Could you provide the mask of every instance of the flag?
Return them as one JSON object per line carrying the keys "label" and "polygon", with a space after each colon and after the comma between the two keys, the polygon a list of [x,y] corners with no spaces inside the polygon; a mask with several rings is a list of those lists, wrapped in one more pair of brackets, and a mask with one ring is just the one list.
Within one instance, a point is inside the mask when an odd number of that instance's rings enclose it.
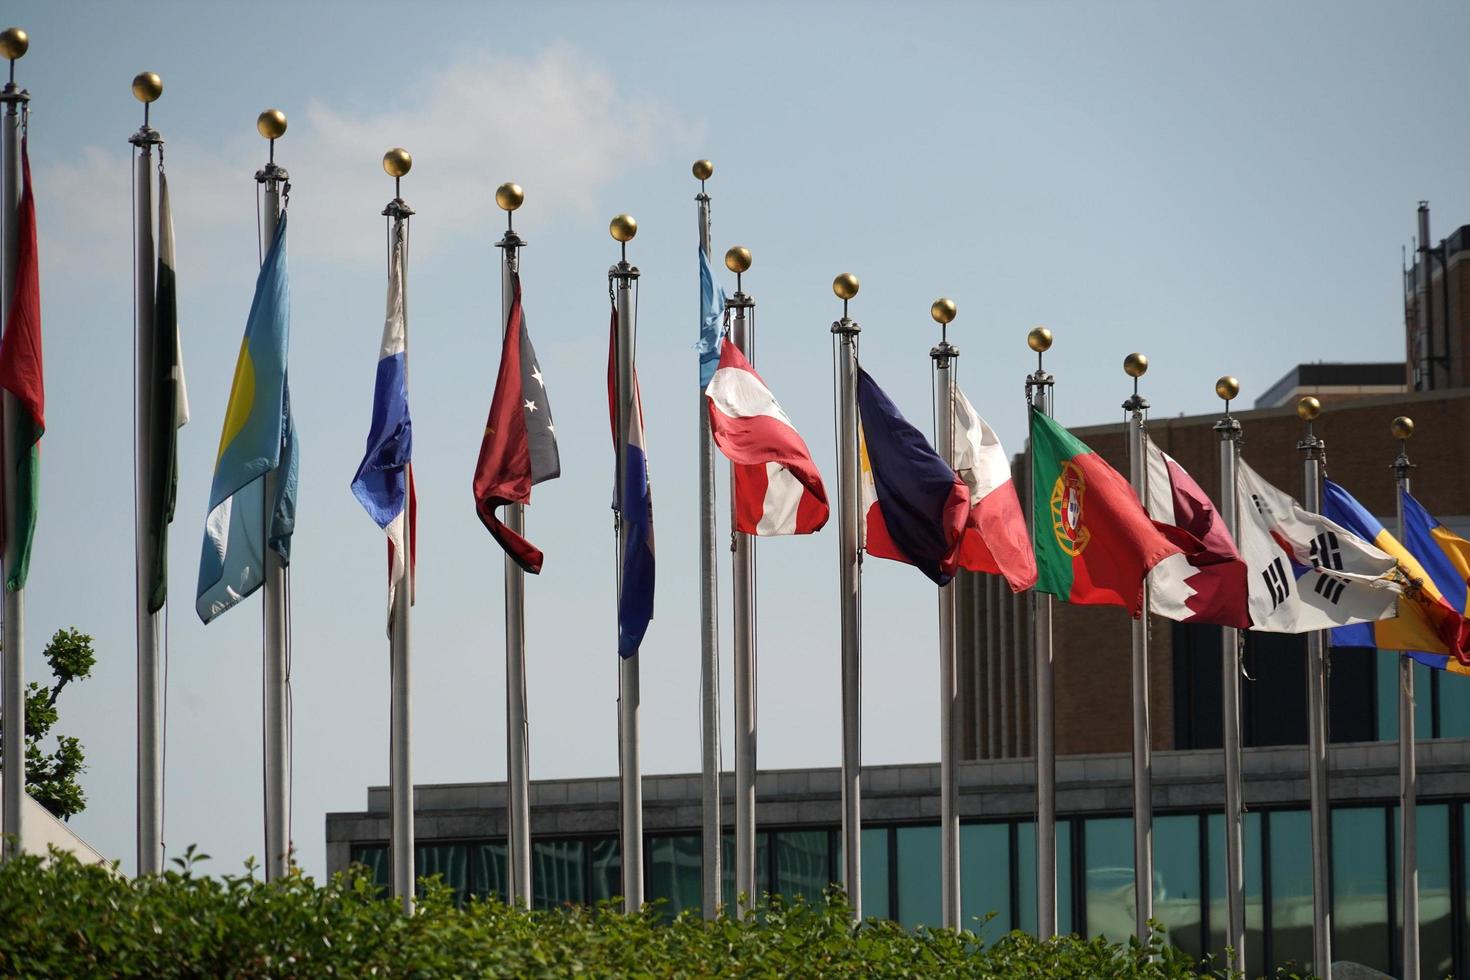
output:
{"label": "flag", "polygon": [[906,421],[890,399],[861,367],[856,381],[860,424],[860,461],[865,523],[864,548],[868,554],[912,564],[939,586],[951,581],[959,565],[959,552],[970,509],[970,490],[953,468],[935,452],[919,430]]}
{"label": "flag", "polygon": [[44,431],[44,381],[40,311],[38,257],[35,206],[28,154],[28,138],[21,136],[22,191],[17,205],[15,240],[16,255],[14,292],[7,298],[8,310],[0,343],[0,387],[14,396],[14,414],[6,413],[7,436],[15,447],[15,470],[0,474],[0,481],[13,499],[17,540],[12,543],[13,564],[4,569],[6,591],[17,591],[25,588],[37,514],[39,493],[39,442]]}
{"label": "flag", "polygon": [[720,359],[722,343],[720,327],[720,319],[725,307],[726,293],[715,277],[708,253],[701,247],[698,247],[701,294],[701,315],[700,334],[696,349],[699,355],[700,383],[701,390],[707,389]]}
{"label": "flag", "polygon": [[1033,496],[1035,517],[1034,542],[1038,572],[1037,590],[1074,603],[1124,606],[1134,618],[1142,614],[1143,579],[1155,565],[1181,550],[1155,528],[1127,480],[1049,416],[1032,408],[1030,415]]}
{"label": "flag", "polygon": [[352,492],[373,520],[386,532],[388,545],[388,626],[392,629],[395,598],[400,588],[407,588],[410,605],[414,600],[412,583],[416,556],[416,509],[411,462],[412,448],[412,426],[407,396],[406,325],[403,295],[404,221],[395,221],[384,326],[375,380],[372,415],[363,458],[351,484]]}
{"label": "flag", "polygon": [[559,452],[545,383],[524,320],[519,275],[513,278],[513,299],[502,345],[501,363],[472,482],[478,516],[492,535],[522,569],[535,575],[541,571],[544,556],[541,551],[498,519],[494,511],[502,505],[529,503],[532,485],[560,476]]}
{"label": "flag", "polygon": [[151,456],[147,490],[148,612],[158,612],[166,602],[168,581],[167,562],[168,527],[174,518],[178,481],[177,430],[188,422],[189,414],[177,318],[174,233],[166,175],[160,169],[158,208],[159,229],[153,324],[149,347],[152,356],[148,368],[149,412],[148,427]]}
{"label": "flag", "polygon": [[[627,499],[617,499],[617,482],[614,487],[615,508],[625,530],[621,570],[618,615],[619,634],[618,653],[625,658],[637,654],[653,614],[655,575],[655,559],[652,504],[644,439],[641,400],[635,371],[632,409],[628,422],[626,457],[620,460]],[[611,321],[608,367],[608,394],[615,449],[619,444],[618,424],[617,355],[617,314],[614,308]]]}
{"label": "flag", "polygon": [[979,415],[957,385],[952,384],[953,412],[953,441],[956,469],[968,490],[970,510],[959,550],[959,565],[969,570],[1003,575],[1014,593],[1032,587],[1037,580],[1037,570],[1027,528],[1006,455],[997,435]]}
{"label": "flag", "polygon": [[[1333,629],[1331,639],[1333,645],[1373,647],[1389,650],[1410,651],[1452,656],[1461,662],[1470,663],[1470,624],[1463,616],[1466,583],[1450,568],[1452,596],[1457,591],[1461,607],[1457,609],[1441,590],[1435,578],[1418,559],[1414,549],[1406,547],[1340,485],[1331,480],[1324,480],[1323,514],[1396,559],[1405,589],[1397,601],[1397,614],[1394,618]],[[1436,555],[1447,564],[1447,556],[1435,545],[1431,557]],[[1418,514],[1428,518],[1416,501]],[[1405,504],[1405,523],[1407,528],[1409,517]]]}
{"label": "flag", "polygon": [[[259,273],[225,416],[211,489],[201,556],[195,611],[206,624],[258,589],[264,580],[265,551],[267,546],[288,564],[295,518],[298,466],[296,439],[287,383],[287,359],[289,336],[289,289],[286,240],[287,216],[282,214]],[[267,476],[276,474],[273,499],[266,501]]]}
{"label": "flag", "polygon": [[829,507],[821,477],[805,443],[767,387],[735,343],[725,343],[719,359],[719,366],[706,390],[711,431],[717,445],[732,463],[736,529],[743,533],[759,535],[808,534],[819,530],[828,520]]}
{"label": "flag", "polygon": [[1394,616],[1401,587],[1395,578],[1396,560],[1327,517],[1309,512],[1288,495],[1267,483],[1242,460],[1237,462],[1237,543],[1246,562],[1252,629],[1265,632],[1300,633]]}
{"label": "flag", "polygon": [[1178,463],[1145,436],[1146,470],[1146,508],[1156,527],[1184,550],[1181,554],[1169,556],[1157,564],[1149,574],[1151,611],[1176,621],[1249,628],[1251,624],[1248,601],[1247,568],[1226,525],[1203,490]]}
{"label": "flag", "polygon": [[[1470,542],[1457,535],[1428,513],[1412,494],[1401,490],[1404,519],[1404,544],[1418,559],[1447,602],[1463,616],[1467,606],[1467,593],[1470,589]],[[1470,674],[1470,666],[1453,656],[1412,651],[1406,655],[1428,666],[1456,673]]]}

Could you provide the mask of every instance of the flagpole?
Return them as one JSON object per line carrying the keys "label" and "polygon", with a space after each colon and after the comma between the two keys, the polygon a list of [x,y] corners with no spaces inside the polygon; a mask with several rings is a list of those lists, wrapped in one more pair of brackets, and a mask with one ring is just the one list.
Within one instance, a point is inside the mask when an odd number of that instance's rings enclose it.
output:
{"label": "flagpole", "polygon": [[843,316],[830,327],[837,340],[837,432],[839,475],[839,543],[842,727],[842,810],[843,882],[854,921],[862,921],[861,851],[861,575],[858,411],[856,399],[859,324],[848,317],[848,303],[860,290],[859,278],[849,272],[835,277],[832,290],[843,302]]}
{"label": "flagpole", "polygon": [[[700,522],[701,708],[702,866],[702,909],[705,919],[715,919],[720,909],[722,880],[721,865],[722,838],[720,776],[719,656],[715,490],[715,457],[705,396],[701,389],[698,398],[700,473]],[[714,171],[710,160],[695,161],[691,172],[700,182],[700,193],[696,196],[699,246],[708,260],[711,237],[711,201],[704,184]],[[703,318],[703,298],[701,294],[700,311]]]}
{"label": "flagpole", "polygon": [[[290,820],[289,671],[289,636],[287,610],[289,590],[285,561],[269,544],[280,469],[272,469],[266,473],[261,520],[264,561],[263,606],[264,649],[263,653],[265,785],[265,875],[268,882],[288,875],[291,856]],[[289,173],[274,162],[274,142],[286,132],[287,118],[281,110],[267,109],[257,119],[257,132],[270,143],[268,163],[256,173],[256,181],[263,186],[263,239],[266,252],[273,241],[282,211],[283,189],[289,197]]]}
{"label": "flagpole", "polygon": [[[1052,596],[1032,590],[1034,668],[1036,787],[1036,854],[1038,915],[1037,920],[1038,937],[1044,941],[1057,935],[1055,754],[1052,624]],[[1027,344],[1037,355],[1037,370],[1026,378],[1026,399],[1035,411],[1051,415],[1054,378],[1043,368],[1043,357],[1054,341],[1051,331],[1044,327],[1036,327],[1028,333]],[[1027,502],[1031,517],[1033,541],[1042,524],[1049,524],[1044,515],[1036,513],[1034,486]]]}
{"label": "flagpole", "polygon": [[[938,621],[940,664],[940,699],[941,893],[941,924],[945,929],[959,930],[961,917],[960,830],[958,807],[958,760],[960,755],[956,674],[956,586],[952,580],[938,587]],[[948,466],[955,468],[953,369],[960,350],[947,340],[947,328],[958,312],[953,299],[940,298],[931,305],[931,318],[941,326],[941,342],[929,351],[934,367],[936,419],[935,448]]]}
{"label": "flagpole", "polygon": [[[8,328],[9,307],[16,288],[18,257],[18,213],[21,179],[20,150],[21,108],[29,102],[29,91],[19,89],[14,80],[15,63],[28,49],[29,37],[23,29],[11,27],[0,34],[0,56],[9,61],[9,79],[0,95],[5,108],[0,134],[0,224],[3,228],[3,268],[0,272],[0,332]],[[25,717],[23,602],[23,589],[3,592],[3,622],[0,626],[0,652],[3,657],[3,691],[0,695],[0,717],[13,719]],[[24,852],[23,803],[26,795],[25,742],[23,736],[3,739],[3,799],[0,803],[0,831],[7,835],[0,856],[6,859]],[[6,544],[2,562],[7,573],[15,559],[18,541],[16,500],[13,493],[4,493],[3,516]],[[14,445],[7,424],[3,440],[3,472],[14,473],[19,447]],[[3,397],[4,418],[12,417],[18,409],[13,395],[6,391]]]}
{"label": "flagpole", "polygon": [[[1138,941],[1146,945],[1151,937],[1150,921],[1153,917],[1152,777],[1148,649],[1149,625],[1149,579],[1144,577],[1142,611],[1132,622],[1132,699],[1133,705],[1132,752],[1135,918]],[[1145,450],[1145,413],[1150,405],[1138,392],[1138,381],[1148,370],[1148,359],[1144,354],[1135,352],[1125,358],[1124,371],[1133,381],[1133,394],[1121,405],[1128,413],[1128,439],[1131,483],[1145,510],[1148,505]]]}
{"label": "flagpole", "polygon": [[[1225,833],[1227,929],[1226,945],[1235,955],[1231,967],[1242,971],[1246,964],[1245,941],[1242,778],[1240,687],[1240,633],[1235,627],[1222,627],[1222,712],[1225,797],[1224,825]],[[1225,416],[1213,425],[1220,438],[1221,491],[1218,499],[1221,518],[1233,539],[1238,540],[1237,486],[1236,467],[1241,429],[1240,422],[1230,415],[1229,402],[1239,395],[1239,381],[1231,376],[1223,376],[1216,381],[1215,392],[1225,403]]]}
{"label": "flagpole", "polygon": [[[525,660],[525,635],[524,570],[508,553],[504,558],[505,584],[506,684],[507,717],[508,849],[509,862],[508,901],[529,907],[533,897],[529,811],[529,752],[528,705]],[[496,190],[496,204],[507,213],[507,231],[497,244],[502,250],[502,337],[508,328],[518,282],[519,250],[527,243],[513,230],[513,213],[523,204],[524,192],[517,183],[504,183]],[[505,524],[514,534],[524,535],[524,505],[512,504],[505,506]]]}
{"label": "flagpole", "polygon": [[[1402,896],[1402,953],[1401,976],[1411,978],[1419,977],[1419,902],[1417,848],[1417,771],[1415,723],[1414,660],[1400,654],[1399,726],[1400,812],[1400,888]],[[1414,433],[1414,421],[1406,415],[1393,419],[1391,432],[1401,445],[1393,466],[1396,479],[1397,529],[1400,543],[1407,542],[1403,497],[1410,492],[1410,474],[1414,466],[1407,454],[1407,441]]]}
{"label": "flagpole", "polygon": [[136,149],[133,159],[135,332],[135,601],[137,654],[137,874],[159,874],[163,868],[162,816],[163,812],[161,714],[159,699],[159,623],[163,614],[149,611],[148,521],[150,495],[158,489],[150,486],[152,451],[150,417],[152,404],[150,391],[155,293],[154,211],[153,202],[154,146],[163,146],[163,137],[148,124],[151,105],[163,92],[158,74],[146,72],[134,77],[132,93],[144,106],[144,123],[128,140]]}
{"label": "flagpole", "polygon": [[[1325,631],[1319,630],[1307,633],[1308,745],[1313,903],[1313,972],[1323,980],[1331,980],[1331,818],[1328,775],[1327,665]],[[1312,396],[1301,398],[1297,407],[1298,417],[1307,423],[1307,435],[1297,445],[1303,456],[1304,492],[1302,504],[1307,511],[1320,514],[1322,465],[1325,458],[1325,443],[1313,432],[1313,421],[1320,416],[1320,402]]]}
{"label": "flagpole", "polygon": [[[392,891],[407,914],[413,912],[415,896],[415,847],[411,739],[411,639],[410,622],[415,580],[413,498],[411,476],[407,482],[404,522],[404,581],[394,592],[390,631],[390,799]],[[400,266],[406,357],[407,353],[408,287],[407,225],[414,212],[401,197],[401,178],[411,170],[412,156],[403,148],[393,148],[383,155],[383,168],[395,180],[395,198],[386,205],[382,214],[392,220],[392,242],[402,235],[405,243]]]}
{"label": "flagpole", "polygon": [[[636,913],[644,904],[639,711],[640,706],[639,661],[636,653],[619,659],[618,729],[620,797],[620,853],[625,913]],[[634,413],[638,410],[635,388],[635,364],[636,306],[633,301],[633,289],[640,272],[626,260],[626,245],[637,233],[637,223],[630,215],[617,215],[610,225],[610,235],[621,244],[621,259],[608,271],[617,313],[616,382],[618,427],[617,440],[617,469],[619,600],[625,583],[620,580],[629,536],[626,516],[628,435]]]}

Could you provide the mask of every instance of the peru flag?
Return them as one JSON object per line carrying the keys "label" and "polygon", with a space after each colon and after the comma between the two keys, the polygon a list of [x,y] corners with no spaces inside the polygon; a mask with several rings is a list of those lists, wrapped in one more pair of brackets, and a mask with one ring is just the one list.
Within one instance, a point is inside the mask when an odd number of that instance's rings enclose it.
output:
{"label": "peru flag", "polygon": [[953,439],[955,468],[969,490],[970,510],[959,550],[959,565],[967,570],[1003,575],[1015,593],[1035,585],[1037,570],[1029,533],[1012,478],[1009,462],[997,435],[979,415],[957,385],[952,385],[953,409]]}
{"label": "peru flag", "polygon": [[1251,624],[1248,601],[1247,569],[1229,532],[1208,496],[1175,460],[1146,439],[1146,510],[1158,528],[1184,551],[1161,560],[1150,572],[1150,611],[1176,621],[1249,628]]}
{"label": "peru flag", "polygon": [[732,461],[736,530],[762,536],[814,533],[828,521],[829,507],[821,477],[806,445],[766,385],[734,343],[724,343],[718,366],[706,390],[712,434],[720,450]]}

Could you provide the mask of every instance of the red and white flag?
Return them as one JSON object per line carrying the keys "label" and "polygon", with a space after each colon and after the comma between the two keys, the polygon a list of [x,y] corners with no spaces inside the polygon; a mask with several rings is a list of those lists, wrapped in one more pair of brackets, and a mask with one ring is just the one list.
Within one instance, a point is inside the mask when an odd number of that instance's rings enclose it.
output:
{"label": "red and white flag", "polygon": [[1037,572],[1033,547],[1013,481],[1009,462],[997,435],[980,416],[957,385],[953,385],[953,441],[956,470],[968,489],[971,507],[958,554],[960,567],[973,571],[1003,575],[1014,592],[1022,591],[1036,584]]}
{"label": "red and white flag", "polygon": [[724,343],[718,367],[706,389],[712,434],[721,451],[733,463],[736,530],[762,536],[814,533],[828,520],[829,507],[822,479],[806,445],[775,398],[735,344]]}

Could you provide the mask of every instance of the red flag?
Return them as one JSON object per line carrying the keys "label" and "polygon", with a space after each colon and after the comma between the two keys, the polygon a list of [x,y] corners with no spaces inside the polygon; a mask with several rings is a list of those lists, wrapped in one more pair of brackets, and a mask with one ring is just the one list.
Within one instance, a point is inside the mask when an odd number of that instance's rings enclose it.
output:
{"label": "red flag", "polygon": [[503,343],[501,362],[475,472],[473,486],[477,512],[484,525],[518,565],[527,572],[538,574],[545,558],[540,550],[497,518],[494,510],[503,505],[528,503],[533,485],[559,476],[559,457],[552,418],[543,379],[524,320],[518,276],[514,283],[513,301]]}

